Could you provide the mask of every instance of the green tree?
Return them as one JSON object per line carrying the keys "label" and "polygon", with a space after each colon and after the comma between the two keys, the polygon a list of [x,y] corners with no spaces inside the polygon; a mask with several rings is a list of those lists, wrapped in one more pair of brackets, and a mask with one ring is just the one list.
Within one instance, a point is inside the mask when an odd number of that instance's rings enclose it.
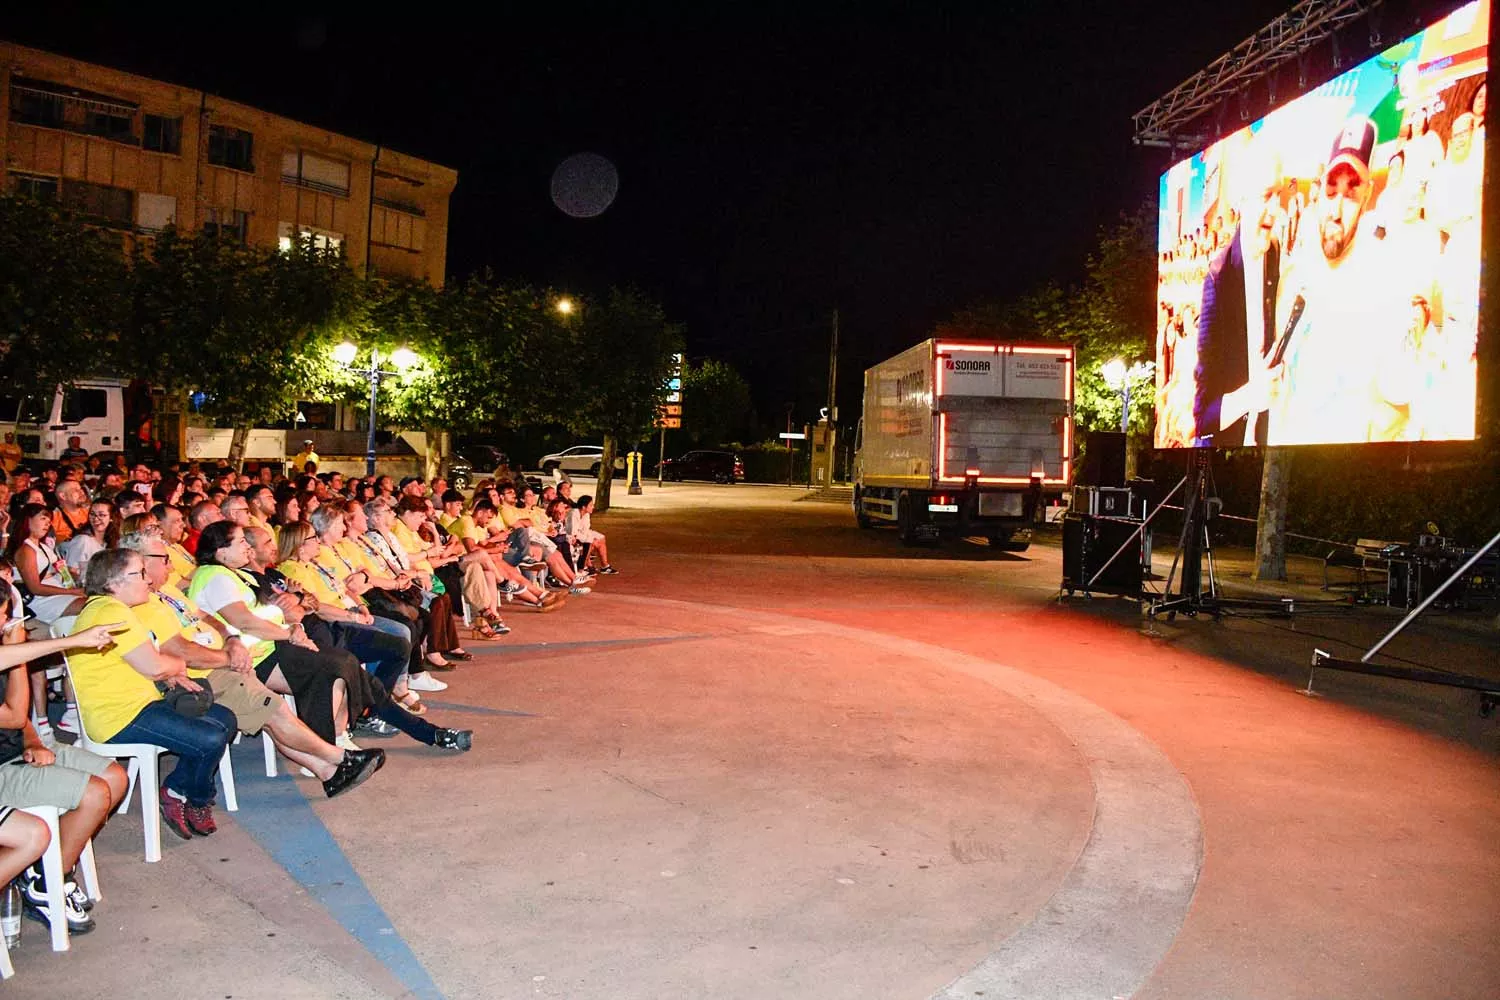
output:
{"label": "green tree", "polygon": [[600,510],[608,509],[614,460],[621,442],[637,441],[649,434],[659,407],[664,403],[674,356],[682,351],[682,330],[667,322],[662,308],[635,291],[612,289],[603,301],[581,304],[572,315],[538,327],[535,333],[549,342],[523,345],[536,372],[536,386],[547,388],[540,405],[570,432],[584,438],[602,438],[604,449],[595,497]]}
{"label": "green tree", "polygon": [[744,378],[731,365],[712,359],[705,359],[697,364],[685,363],[682,370],[683,424],[686,435],[694,445],[717,446],[743,439],[753,423],[753,409],[750,388]]}
{"label": "green tree", "polygon": [[177,391],[199,390],[206,394],[205,411],[235,428],[228,461],[238,466],[251,425],[285,419],[298,402],[332,379],[331,348],[362,315],[364,282],[346,266],[341,252],[316,248],[310,239],[284,251],[239,244],[200,233],[190,236],[168,230],[136,253],[133,270],[136,320],[125,355],[127,372]]}
{"label": "green tree", "polygon": [[127,266],[119,231],[90,227],[74,215],[26,197],[0,197],[0,389],[16,392],[45,391],[50,398],[50,386],[85,375],[111,372],[118,363],[121,329],[129,322]]}

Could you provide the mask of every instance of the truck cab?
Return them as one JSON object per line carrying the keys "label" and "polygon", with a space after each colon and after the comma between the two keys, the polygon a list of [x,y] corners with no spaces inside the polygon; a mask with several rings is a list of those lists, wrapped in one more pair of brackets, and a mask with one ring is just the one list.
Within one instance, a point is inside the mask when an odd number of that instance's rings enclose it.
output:
{"label": "truck cab", "polygon": [[68,446],[69,438],[77,436],[88,453],[125,450],[125,381],[101,378],[80,380],[72,385],[58,386],[50,395],[42,393],[0,398],[0,426],[12,426],[27,461],[55,462]]}

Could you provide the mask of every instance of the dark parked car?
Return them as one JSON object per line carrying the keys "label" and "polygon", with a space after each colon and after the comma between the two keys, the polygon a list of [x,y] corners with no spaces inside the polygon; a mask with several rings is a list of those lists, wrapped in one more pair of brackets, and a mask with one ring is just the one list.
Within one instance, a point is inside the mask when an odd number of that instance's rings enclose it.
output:
{"label": "dark parked car", "polygon": [[730,483],[744,479],[744,471],[742,463],[738,456],[731,452],[700,450],[687,452],[678,458],[664,460],[662,467],[663,478],[671,481],[694,480],[709,480],[719,483]]}

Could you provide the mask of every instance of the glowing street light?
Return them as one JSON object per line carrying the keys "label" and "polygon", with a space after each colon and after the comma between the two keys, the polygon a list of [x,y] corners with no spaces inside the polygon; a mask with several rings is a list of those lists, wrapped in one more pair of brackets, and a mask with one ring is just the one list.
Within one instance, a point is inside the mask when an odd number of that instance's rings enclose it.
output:
{"label": "glowing street light", "polygon": [[558,299],[555,305],[557,312],[564,316],[571,315],[575,307],[573,301],[567,297],[563,297]]}
{"label": "glowing street light", "polygon": [[1128,435],[1131,389],[1134,384],[1150,378],[1154,373],[1154,364],[1150,362],[1139,362],[1128,366],[1124,360],[1117,357],[1103,363],[1100,367],[1100,374],[1109,388],[1122,396],[1121,432]]}
{"label": "glowing street light", "polygon": [[369,367],[356,367],[353,363],[358,354],[358,347],[352,341],[343,341],[332,350],[334,360],[353,374],[360,375],[367,379],[369,387],[369,410],[366,458],[366,475],[373,476],[375,472],[375,447],[378,395],[381,380],[385,377],[396,376],[420,363],[420,356],[404,346],[392,352],[389,359],[399,371],[383,371],[379,365],[380,358],[378,350],[372,349]]}

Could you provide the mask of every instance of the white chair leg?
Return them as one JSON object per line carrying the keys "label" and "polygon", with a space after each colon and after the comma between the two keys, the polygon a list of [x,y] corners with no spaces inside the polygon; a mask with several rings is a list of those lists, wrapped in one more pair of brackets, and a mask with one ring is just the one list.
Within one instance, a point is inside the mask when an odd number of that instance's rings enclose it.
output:
{"label": "white chair leg", "polygon": [[0,980],[6,980],[12,978],[15,973],[3,936],[0,936]]}
{"label": "white chair leg", "polygon": [[127,760],[127,790],[116,813],[124,815],[128,812],[138,779],[139,772],[141,767],[139,758],[132,756]]}
{"label": "white chair leg", "polygon": [[274,778],[277,774],[276,749],[268,729],[261,733],[263,747],[265,775],[269,778]]}
{"label": "white chair leg", "polygon": [[102,899],[102,892],[99,885],[92,839],[85,843],[80,856],[77,871],[80,886],[92,901],[97,902]]}
{"label": "white chair leg", "polygon": [[49,845],[42,857],[43,873],[47,891],[51,945],[53,952],[67,951],[70,947],[69,932],[65,910],[64,873],[62,869],[59,823],[60,811],[54,807],[31,807],[22,810],[38,817],[47,824],[51,837]]}
{"label": "white chair leg", "polygon": [[132,759],[132,774],[139,765],[139,781],[145,845],[145,859],[149,864],[161,861],[160,785],[158,773],[159,756],[152,754],[144,757]]}
{"label": "white chair leg", "polygon": [[232,764],[227,746],[219,763],[218,772],[223,791],[226,809],[231,812],[239,811]]}

